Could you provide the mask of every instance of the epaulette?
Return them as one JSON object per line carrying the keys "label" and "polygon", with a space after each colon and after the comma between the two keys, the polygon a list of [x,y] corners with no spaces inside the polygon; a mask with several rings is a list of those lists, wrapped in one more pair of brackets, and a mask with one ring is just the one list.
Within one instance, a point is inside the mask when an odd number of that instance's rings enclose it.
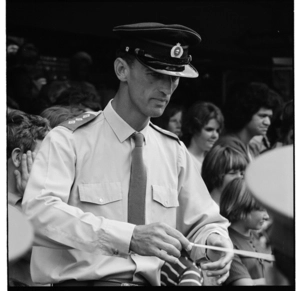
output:
{"label": "epaulette", "polygon": [[161,133],[164,135],[165,135],[171,138],[176,140],[179,144],[180,145],[181,145],[180,141],[177,135],[173,133],[163,129],[155,125],[154,125],[151,121],[149,125],[152,127],[152,128]]}
{"label": "epaulette", "polygon": [[85,125],[95,119],[102,111],[97,111],[99,112],[86,112],[79,115],[75,117],[65,121],[58,125],[65,127],[74,132],[75,130],[84,125]]}

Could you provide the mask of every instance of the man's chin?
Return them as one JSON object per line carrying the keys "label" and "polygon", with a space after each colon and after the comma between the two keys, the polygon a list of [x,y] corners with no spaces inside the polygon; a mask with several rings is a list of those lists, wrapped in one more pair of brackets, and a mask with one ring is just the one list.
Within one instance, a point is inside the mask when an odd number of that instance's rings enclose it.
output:
{"label": "man's chin", "polygon": [[152,111],[151,116],[152,118],[156,118],[161,116],[164,112],[164,109],[166,108],[160,108],[162,109],[157,109]]}

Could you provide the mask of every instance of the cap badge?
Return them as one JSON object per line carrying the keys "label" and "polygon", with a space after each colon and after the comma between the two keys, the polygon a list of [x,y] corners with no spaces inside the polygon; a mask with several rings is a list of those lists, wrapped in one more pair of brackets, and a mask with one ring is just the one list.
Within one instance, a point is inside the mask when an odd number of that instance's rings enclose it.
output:
{"label": "cap badge", "polygon": [[178,58],[180,58],[183,54],[183,48],[182,48],[180,43],[177,43],[171,50],[171,57]]}

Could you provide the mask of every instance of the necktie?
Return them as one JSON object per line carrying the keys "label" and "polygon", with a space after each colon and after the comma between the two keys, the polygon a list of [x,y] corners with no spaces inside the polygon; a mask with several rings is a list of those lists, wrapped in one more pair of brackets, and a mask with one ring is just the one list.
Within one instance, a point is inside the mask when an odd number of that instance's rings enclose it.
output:
{"label": "necktie", "polygon": [[146,169],[143,160],[143,148],[144,138],[143,134],[136,132],[132,136],[135,141],[135,147],[132,152],[132,157],[131,172],[129,189],[128,202],[128,222],[138,225],[145,225],[145,199],[147,178],[146,173]]}

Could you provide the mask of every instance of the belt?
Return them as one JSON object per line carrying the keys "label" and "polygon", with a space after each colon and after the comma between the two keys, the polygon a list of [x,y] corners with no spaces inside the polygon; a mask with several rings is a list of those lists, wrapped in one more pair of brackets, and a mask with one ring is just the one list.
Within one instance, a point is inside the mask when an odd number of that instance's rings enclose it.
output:
{"label": "belt", "polygon": [[117,286],[121,287],[132,286],[150,286],[150,285],[146,283],[132,282],[121,282],[113,281],[97,280],[93,280],[79,281],[75,280],[71,279],[73,280],[68,280],[53,284],[53,287],[68,286]]}

